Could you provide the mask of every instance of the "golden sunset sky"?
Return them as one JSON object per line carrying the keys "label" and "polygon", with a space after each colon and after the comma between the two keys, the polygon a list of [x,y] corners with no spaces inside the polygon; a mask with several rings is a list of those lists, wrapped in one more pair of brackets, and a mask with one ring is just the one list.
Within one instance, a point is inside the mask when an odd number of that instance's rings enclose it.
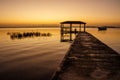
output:
{"label": "golden sunset sky", "polygon": [[0,24],[59,24],[59,22],[69,20],[78,20],[87,22],[87,25],[120,25],[120,0],[0,0]]}

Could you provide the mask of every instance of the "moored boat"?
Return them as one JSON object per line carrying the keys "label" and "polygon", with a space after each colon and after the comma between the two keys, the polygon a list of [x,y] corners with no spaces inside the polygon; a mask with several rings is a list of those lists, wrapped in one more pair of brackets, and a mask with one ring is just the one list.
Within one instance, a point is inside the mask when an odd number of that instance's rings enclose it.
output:
{"label": "moored boat", "polygon": [[103,26],[102,27],[98,27],[98,30],[107,30],[107,27]]}

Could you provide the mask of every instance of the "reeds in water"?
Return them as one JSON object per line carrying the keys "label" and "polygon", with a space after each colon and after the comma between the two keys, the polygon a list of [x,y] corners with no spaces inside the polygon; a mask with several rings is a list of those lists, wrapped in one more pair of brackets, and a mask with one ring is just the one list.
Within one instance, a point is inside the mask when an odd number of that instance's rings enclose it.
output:
{"label": "reeds in water", "polygon": [[34,37],[48,37],[52,36],[52,34],[48,32],[49,33],[45,33],[35,32],[22,32],[24,33],[16,32],[11,32],[13,33],[8,32],[7,34],[10,35],[11,40],[12,39],[20,39]]}

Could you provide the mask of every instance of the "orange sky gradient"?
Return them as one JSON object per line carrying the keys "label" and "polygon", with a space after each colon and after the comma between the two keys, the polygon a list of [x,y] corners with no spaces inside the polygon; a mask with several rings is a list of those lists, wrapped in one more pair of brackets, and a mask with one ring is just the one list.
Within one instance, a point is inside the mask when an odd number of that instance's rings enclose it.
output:
{"label": "orange sky gradient", "polygon": [[120,24],[120,0],[0,0],[0,24],[59,24],[59,22],[69,20],[78,20],[87,22],[87,25],[112,25],[119,26]]}

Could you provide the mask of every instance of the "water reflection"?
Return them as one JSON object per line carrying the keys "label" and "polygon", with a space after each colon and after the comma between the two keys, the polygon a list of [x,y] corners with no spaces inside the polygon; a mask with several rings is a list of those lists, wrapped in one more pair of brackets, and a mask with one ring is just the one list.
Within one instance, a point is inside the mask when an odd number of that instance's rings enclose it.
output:
{"label": "water reflection", "polygon": [[73,41],[75,37],[79,32],[75,29],[75,31],[70,31],[72,32],[68,31],[61,31],[61,42],[72,42]]}
{"label": "water reflection", "polygon": [[[59,65],[63,59],[68,49],[69,49],[70,43],[66,42],[60,43],[60,29],[58,28],[3,28],[5,29],[0,29],[0,80],[48,80]],[[119,52],[120,52],[120,38],[119,40],[120,29],[109,29],[106,31],[98,31],[98,29],[94,28],[88,28],[87,31],[105,43],[106,43]],[[48,32],[52,34],[52,36],[48,37],[41,36],[36,37],[35,35],[33,38],[32,37],[29,37],[19,40],[10,40],[10,34],[12,35],[13,32],[17,33],[18,32],[23,34],[25,31],[25,33],[34,32],[46,33]],[[64,36],[66,40],[67,39],[69,38],[69,34],[67,34]],[[74,35],[76,34],[72,34],[72,37],[76,36]],[[8,35],[7,34],[6,36],[7,32],[9,32]],[[34,39],[33,39],[34,37],[36,38]]]}
{"label": "water reflection", "polygon": [[24,33],[16,32],[10,32],[12,33],[8,32],[7,35],[10,35],[10,37],[12,40],[17,39],[29,38],[34,37],[49,37],[53,35],[51,33],[47,33],[35,32],[22,32]]}

